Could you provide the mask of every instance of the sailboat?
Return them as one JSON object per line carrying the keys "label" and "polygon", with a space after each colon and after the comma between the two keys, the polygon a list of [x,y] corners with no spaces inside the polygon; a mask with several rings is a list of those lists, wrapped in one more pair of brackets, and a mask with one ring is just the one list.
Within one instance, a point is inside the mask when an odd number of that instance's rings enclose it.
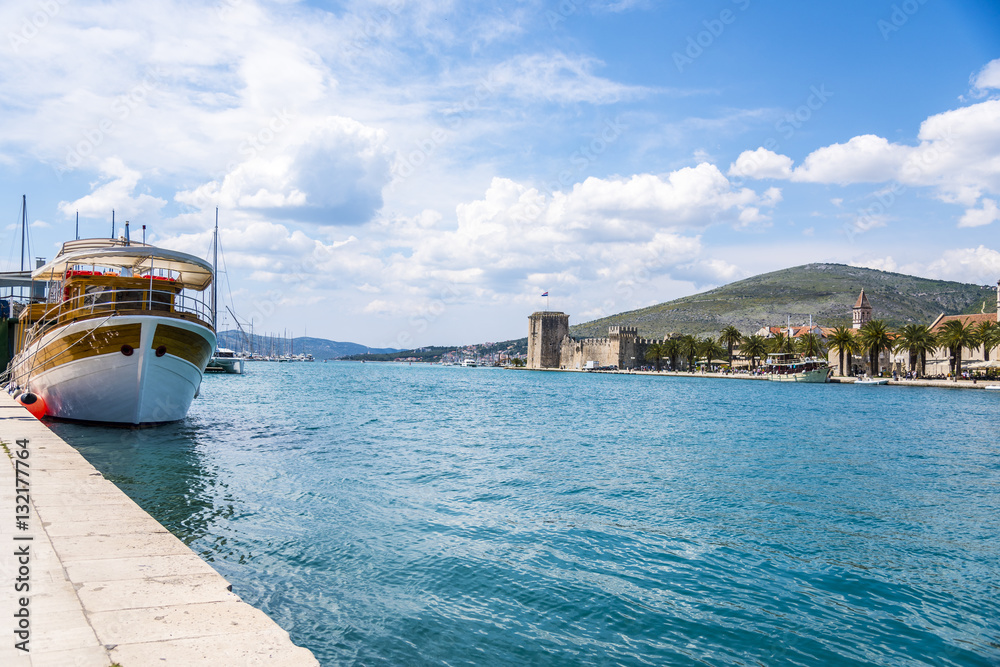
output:
{"label": "sailboat", "polygon": [[[236,355],[235,351],[227,348],[216,348],[205,370],[209,372],[232,374],[244,374],[245,359]],[[216,216],[213,241],[213,273],[218,276],[218,256],[219,242],[218,219],[218,208],[216,208]],[[213,281],[211,295],[212,321],[217,323],[217,283]]]}

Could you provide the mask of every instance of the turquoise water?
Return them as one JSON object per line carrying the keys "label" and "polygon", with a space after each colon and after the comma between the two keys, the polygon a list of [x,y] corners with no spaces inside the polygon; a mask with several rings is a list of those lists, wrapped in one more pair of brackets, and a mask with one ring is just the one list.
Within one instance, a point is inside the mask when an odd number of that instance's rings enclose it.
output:
{"label": "turquoise water", "polygon": [[992,392],[799,384],[351,363],[253,364],[246,376],[208,376],[186,422],[137,432],[57,424],[52,427],[133,498],[219,570],[246,601],[263,609],[326,665],[819,665],[995,665],[1000,663],[1000,397]]}

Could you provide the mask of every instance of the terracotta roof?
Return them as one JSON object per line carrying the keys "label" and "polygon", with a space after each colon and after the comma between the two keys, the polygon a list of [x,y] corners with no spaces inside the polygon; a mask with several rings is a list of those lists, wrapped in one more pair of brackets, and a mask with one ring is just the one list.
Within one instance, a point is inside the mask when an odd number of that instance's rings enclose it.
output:
{"label": "terracotta roof", "polygon": [[977,325],[982,322],[997,322],[997,312],[991,312],[989,313],[984,313],[957,315],[940,316],[931,326],[931,331],[936,331],[942,327],[947,321],[960,321],[967,326],[970,325]]}
{"label": "terracotta roof", "polygon": [[855,309],[862,308],[871,309],[871,306],[865,294],[864,289],[862,289],[860,294],[854,306]]}

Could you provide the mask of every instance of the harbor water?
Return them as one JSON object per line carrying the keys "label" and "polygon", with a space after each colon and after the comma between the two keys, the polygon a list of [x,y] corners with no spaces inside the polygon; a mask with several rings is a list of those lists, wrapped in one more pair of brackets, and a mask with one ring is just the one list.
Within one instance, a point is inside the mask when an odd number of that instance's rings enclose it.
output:
{"label": "harbor water", "polygon": [[245,376],[208,376],[184,423],[130,431],[54,423],[51,427],[137,502],[225,576],[243,599],[265,611],[327,665],[1000,665],[1000,392],[800,384],[603,374],[553,373],[396,364],[252,362]]}

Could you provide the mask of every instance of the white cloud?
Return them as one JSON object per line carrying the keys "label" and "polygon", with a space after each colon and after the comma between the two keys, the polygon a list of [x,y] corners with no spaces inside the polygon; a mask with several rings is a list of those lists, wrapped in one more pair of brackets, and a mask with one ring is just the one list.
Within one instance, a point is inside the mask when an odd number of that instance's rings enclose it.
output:
{"label": "white cloud", "polygon": [[728,175],[732,177],[763,179],[790,179],[793,161],[789,157],[772,152],[762,147],[752,151],[745,151],[739,155],[736,161],[729,166]]}
{"label": "white cloud", "polygon": [[542,100],[559,103],[587,102],[593,104],[609,104],[642,96],[649,93],[649,89],[621,84],[594,75],[591,71],[601,64],[597,59],[586,57],[572,57],[559,52],[545,55],[533,54],[519,56],[497,65],[491,72],[489,78],[491,85],[504,90],[511,96],[531,101]]}
{"label": "white cloud", "polygon": [[973,84],[974,88],[982,90],[991,89],[1000,89],[1000,59],[996,59],[984,66],[975,76],[973,80]]}
{"label": "white cloud", "polygon": [[132,196],[141,179],[141,173],[126,166],[122,160],[115,158],[110,158],[103,161],[100,166],[101,179],[108,179],[103,183],[94,185],[91,193],[71,202],[59,202],[59,210],[67,217],[72,217],[78,212],[85,218],[110,218],[113,209],[121,229],[125,220],[141,221],[143,225],[160,219],[161,209],[168,203],[162,199],[143,193]]}
{"label": "white cloud", "polygon": [[981,245],[975,248],[955,249],[945,251],[939,259],[932,262],[928,265],[926,271],[920,274],[934,278],[981,284],[995,284],[1000,275],[1000,252]]}
{"label": "white cloud", "polygon": [[202,209],[212,205],[253,210],[283,218],[334,225],[353,225],[369,221],[382,205],[382,189],[389,181],[390,154],[385,145],[385,133],[365,126],[351,119],[335,117],[298,121],[277,116],[265,127],[276,146],[274,150],[261,142],[243,144],[249,159],[231,166],[225,176],[192,190],[177,193],[176,200]]}
{"label": "white cloud", "polygon": [[968,209],[959,221],[959,227],[977,227],[987,225],[1000,219],[1000,211],[995,200],[984,198],[982,200],[982,207],[978,209]]}
{"label": "white cloud", "polygon": [[963,219],[965,226],[988,223],[981,221],[989,218],[990,205],[984,201],[980,209],[973,208],[984,194],[1000,195],[1000,113],[1000,100],[989,100],[931,116],[922,122],[918,136],[919,143],[913,146],[895,143],[874,135],[857,136],[842,144],[835,144],[817,149],[808,155],[799,166],[791,168],[791,159],[761,148],[754,151],[744,151],[730,168],[730,174],[755,178],[785,178],[790,181],[831,184],[876,183],[896,182],[908,186],[933,188],[939,200],[959,204],[970,210]]}

